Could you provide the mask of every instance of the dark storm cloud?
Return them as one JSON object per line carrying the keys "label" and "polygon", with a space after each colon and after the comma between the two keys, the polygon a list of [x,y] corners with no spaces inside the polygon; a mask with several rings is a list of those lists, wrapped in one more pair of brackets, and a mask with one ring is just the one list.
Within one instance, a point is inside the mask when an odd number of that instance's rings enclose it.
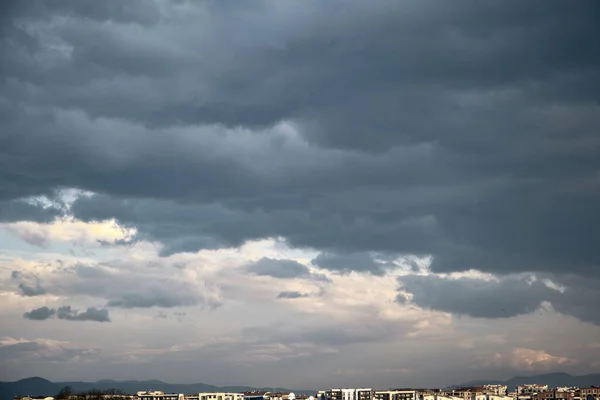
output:
{"label": "dark storm cloud", "polygon": [[23,200],[0,201],[0,222],[7,222],[30,221],[44,223],[50,222],[60,216],[64,215],[64,210],[55,206],[44,206],[38,202],[27,202]]}
{"label": "dark storm cloud", "polygon": [[76,200],[71,213],[85,221],[114,218],[139,230],[136,238],[161,242],[163,255],[202,249],[238,246],[247,240],[282,236],[289,245],[324,250],[320,262],[328,268],[381,274],[384,269],[379,263],[337,263],[328,255],[375,252],[434,256],[433,271],[482,270],[501,274],[533,270],[571,273],[598,276],[600,223],[599,145],[600,56],[595,47],[600,9],[597,2],[507,1],[499,3],[379,2],[367,6],[359,1],[330,2],[232,3],[177,3],[162,12],[148,2],[82,4],[69,1],[11,7],[11,29],[3,30],[0,47],[3,99],[0,103],[0,198],[7,201],[70,186],[102,194]]}
{"label": "dark storm cloud", "polygon": [[[600,279],[583,279],[573,275],[557,277],[553,276],[541,276],[535,280],[522,277],[507,277],[496,280],[485,280],[465,277],[459,278],[446,278],[435,275],[409,275],[398,278],[403,292],[398,295],[397,301],[404,304],[408,301],[406,293],[412,294],[411,302],[421,307],[461,315],[466,315],[477,318],[507,318],[531,313],[539,308],[543,302],[549,302],[556,311],[573,316],[583,321],[600,325],[600,312],[590,306],[600,301],[600,295],[597,289]],[[556,284],[558,288],[551,288],[551,284]],[[543,280],[549,280],[550,284],[545,284]]]}
{"label": "dark storm cloud", "polygon": [[32,320],[45,320],[50,318],[54,316],[56,312],[56,310],[43,306],[45,307],[38,308],[24,313],[23,316],[24,318]]}
{"label": "dark storm cloud", "polygon": [[600,279],[595,279],[588,277],[582,277],[574,275],[568,275],[557,278],[549,277],[555,282],[564,287],[564,293],[552,302],[553,307],[558,311],[565,314],[574,316],[582,321],[589,322],[600,326],[600,308],[591,305],[600,303],[600,292],[598,288],[600,284]]}
{"label": "dark storm cloud", "polygon": [[297,292],[299,291],[282,291],[284,292],[280,292],[277,296],[278,299],[296,299],[301,298],[308,297],[308,294]]}
{"label": "dark storm cloud", "polygon": [[62,319],[72,321],[86,321],[107,322],[111,322],[108,310],[106,309],[98,309],[94,307],[88,307],[85,311],[80,313],[78,310],[74,310],[71,306],[62,306],[57,309],[56,314],[58,319]]}
{"label": "dark storm cloud", "polygon": [[[522,279],[503,279],[498,282],[469,278],[444,278],[434,275],[409,275],[399,278],[404,289],[413,295],[412,301],[421,307],[475,317],[498,318],[507,318],[522,314],[527,314],[537,309],[543,301],[548,300],[552,297],[554,291],[539,281],[530,283]],[[404,301],[401,294],[399,300]]]}

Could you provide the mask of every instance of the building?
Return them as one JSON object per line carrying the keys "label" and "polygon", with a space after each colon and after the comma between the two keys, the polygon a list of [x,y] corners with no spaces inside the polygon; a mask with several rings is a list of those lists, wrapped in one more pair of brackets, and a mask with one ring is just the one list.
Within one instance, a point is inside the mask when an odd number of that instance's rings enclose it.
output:
{"label": "building", "polygon": [[457,397],[463,400],[475,400],[475,397],[479,394],[483,394],[480,388],[474,387],[462,387],[464,388],[459,388],[446,392],[446,395],[450,397]]}
{"label": "building", "polygon": [[205,393],[190,394],[184,396],[185,400],[244,400],[244,396],[242,393],[220,392],[203,392]]}
{"label": "building", "polygon": [[418,393],[416,390],[398,389],[391,390],[378,390],[373,393],[374,400],[419,400]]}
{"label": "building", "polygon": [[552,390],[548,390],[534,394],[532,395],[531,399],[534,400],[574,400],[574,393],[570,391],[563,391],[556,389]]}
{"label": "building", "polygon": [[475,396],[475,400],[514,400],[514,398],[504,395],[483,394],[482,394],[478,394]]}
{"label": "building", "polygon": [[517,400],[524,400],[531,399],[533,395],[544,392],[549,390],[548,385],[530,384],[526,384],[517,386]]}
{"label": "building", "polygon": [[291,393],[281,392],[267,392],[266,394],[269,400],[292,400],[297,398],[295,394]]}
{"label": "building", "polygon": [[324,400],[373,400],[373,393],[372,389],[368,388],[353,389],[347,388],[340,388],[338,389],[332,389],[325,391],[324,396]]}
{"label": "building", "polygon": [[243,399],[246,400],[270,400],[270,392],[264,391],[253,391],[249,392],[244,392],[243,395]]}
{"label": "building", "polygon": [[423,400],[462,400],[462,398],[448,396],[444,394],[426,394],[424,395],[423,396]]}
{"label": "building", "polygon": [[185,400],[184,394],[166,394],[161,391],[141,391],[137,392],[137,396],[138,400]]}
{"label": "building", "polygon": [[493,384],[487,384],[489,385],[484,385],[476,389],[480,389],[483,394],[486,394],[498,396],[506,396],[507,394],[507,385]]}
{"label": "building", "polygon": [[600,386],[590,386],[592,387],[582,388],[580,389],[581,393],[580,397],[581,399],[582,400],[600,400]]}
{"label": "building", "polygon": [[40,396],[26,396],[22,397],[14,397],[14,400],[54,400],[54,397]]}

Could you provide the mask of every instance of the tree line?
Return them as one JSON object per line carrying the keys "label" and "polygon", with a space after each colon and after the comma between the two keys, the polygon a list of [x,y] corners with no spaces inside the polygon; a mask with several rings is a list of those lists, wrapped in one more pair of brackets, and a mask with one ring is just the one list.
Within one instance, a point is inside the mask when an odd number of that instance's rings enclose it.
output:
{"label": "tree line", "polygon": [[92,389],[76,393],[75,394],[71,388],[68,386],[61,389],[54,399],[61,400],[101,400],[122,399],[122,397],[127,395],[122,390],[116,389],[104,389],[106,390]]}

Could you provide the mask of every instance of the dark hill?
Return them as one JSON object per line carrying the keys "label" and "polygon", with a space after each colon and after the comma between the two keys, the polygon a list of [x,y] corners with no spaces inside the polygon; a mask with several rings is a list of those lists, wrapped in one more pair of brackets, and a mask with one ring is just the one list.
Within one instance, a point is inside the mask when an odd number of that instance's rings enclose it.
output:
{"label": "dark hill", "polygon": [[0,400],[11,400],[16,396],[24,396],[28,395],[35,396],[41,396],[56,395],[60,389],[58,385],[40,377],[32,377],[13,382],[0,382]]}

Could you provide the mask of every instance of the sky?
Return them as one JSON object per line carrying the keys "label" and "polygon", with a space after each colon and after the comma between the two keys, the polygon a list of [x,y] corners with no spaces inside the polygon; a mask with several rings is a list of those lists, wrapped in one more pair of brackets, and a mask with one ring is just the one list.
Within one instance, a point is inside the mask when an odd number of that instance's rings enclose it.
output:
{"label": "sky", "polygon": [[600,371],[600,51],[600,4],[595,1],[469,1],[249,0],[245,1],[131,0],[10,0],[0,4],[0,381],[39,376],[52,380],[159,379],[174,383],[203,382],[216,385],[284,386],[290,388],[436,386],[557,371],[580,374]]}

